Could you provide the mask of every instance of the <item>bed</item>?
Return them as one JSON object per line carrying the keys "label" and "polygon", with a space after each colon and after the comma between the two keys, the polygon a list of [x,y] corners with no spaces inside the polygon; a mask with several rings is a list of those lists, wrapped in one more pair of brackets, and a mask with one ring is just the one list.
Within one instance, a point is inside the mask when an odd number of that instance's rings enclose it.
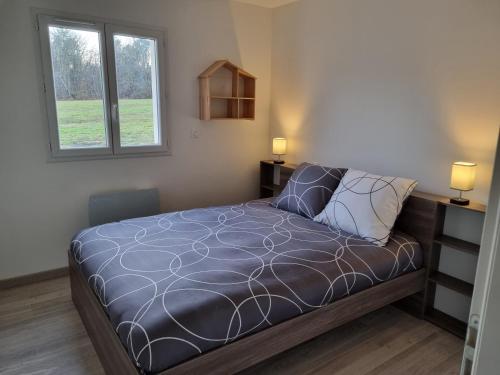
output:
{"label": "bed", "polygon": [[408,199],[389,242],[385,247],[379,247],[348,233],[337,231],[296,214],[271,207],[268,200],[259,200],[237,205],[182,211],[112,223],[84,230],[74,237],[69,253],[69,257],[73,299],[107,373],[114,374],[131,374],[234,373],[250,366],[366,313],[421,291],[424,283],[426,255],[432,240],[431,228],[437,204],[415,194]]}

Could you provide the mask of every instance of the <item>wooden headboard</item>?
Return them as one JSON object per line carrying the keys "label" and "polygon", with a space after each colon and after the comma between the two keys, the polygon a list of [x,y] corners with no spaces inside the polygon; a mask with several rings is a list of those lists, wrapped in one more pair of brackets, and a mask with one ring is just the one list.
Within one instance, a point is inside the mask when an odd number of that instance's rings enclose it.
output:
{"label": "wooden headboard", "polygon": [[441,231],[444,224],[444,220],[445,206],[441,205],[434,195],[420,192],[413,192],[406,202],[395,224],[394,228],[412,236],[419,242],[424,252],[424,264],[426,268],[429,264],[429,258],[430,254],[436,234]]}

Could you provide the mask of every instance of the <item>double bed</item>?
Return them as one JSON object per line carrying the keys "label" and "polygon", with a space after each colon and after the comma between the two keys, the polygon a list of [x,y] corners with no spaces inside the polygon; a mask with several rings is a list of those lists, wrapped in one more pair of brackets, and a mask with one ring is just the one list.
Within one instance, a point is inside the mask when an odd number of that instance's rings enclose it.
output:
{"label": "double bed", "polygon": [[424,283],[427,252],[431,246],[437,203],[415,194],[406,201],[387,246],[380,247],[353,235],[313,221],[300,215],[272,207],[266,199],[235,205],[189,210],[107,224],[83,230],[74,237],[69,254],[73,298],[106,371],[111,374],[128,374],[235,373],[366,313],[421,291]]}

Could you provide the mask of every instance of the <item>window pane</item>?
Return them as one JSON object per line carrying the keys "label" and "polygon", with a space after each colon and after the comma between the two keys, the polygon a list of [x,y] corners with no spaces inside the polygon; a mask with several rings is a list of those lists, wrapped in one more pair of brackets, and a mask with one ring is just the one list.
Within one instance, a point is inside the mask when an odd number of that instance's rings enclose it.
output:
{"label": "window pane", "polygon": [[58,130],[61,149],[94,148],[107,147],[106,122],[104,106],[105,105],[100,40],[99,32],[95,31],[82,30],[59,26],[49,26],[50,45],[54,83],[56,102]]}
{"label": "window pane", "polygon": [[121,146],[127,147],[157,145],[161,144],[160,130],[157,61],[157,48],[155,39],[114,34],[114,42],[119,113],[120,135]]}

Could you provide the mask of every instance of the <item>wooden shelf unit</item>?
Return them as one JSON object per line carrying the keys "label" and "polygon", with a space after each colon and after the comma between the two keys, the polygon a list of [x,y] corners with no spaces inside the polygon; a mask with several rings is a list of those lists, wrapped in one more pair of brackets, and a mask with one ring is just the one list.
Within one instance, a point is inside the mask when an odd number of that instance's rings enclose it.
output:
{"label": "wooden shelf unit", "polygon": [[477,256],[479,253],[480,245],[451,236],[443,233],[447,207],[453,207],[483,214],[486,212],[486,206],[477,202],[472,202],[467,206],[456,205],[450,202],[448,197],[419,192],[414,192],[413,194],[436,200],[439,204],[438,217],[437,223],[434,230],[435,236],[433,246],[429,255],[429,266],[427,270],[426,284],[422,299],[421,315],[427,320],[454,334],[459,337],[465,338],[468,324],[435,308],[434,302],[437,285],[454,291],[466,297],[472,297],[474,285],[465,281],[439,271],[439,265],[442,245],[450,249],[466,253]]}
{"label": "wooden shelf unit", "polygon": [[200,95],[200,119],[205,121],[217,119],[240,119],[255,120],[256,85],[256,77],[228,61],[229,60],[218,60],[203,72],[199,75]]}
{"label": "wooden shelf unit", "polygon": [[[288,163],[282,164],[276,164],[271,160],[264,160],[260,162],[260,198],[266,198],[278,196],[286,185],[289,179],[298,165]],[[279,184],[275,184],[275,175],[278,178]]]}

